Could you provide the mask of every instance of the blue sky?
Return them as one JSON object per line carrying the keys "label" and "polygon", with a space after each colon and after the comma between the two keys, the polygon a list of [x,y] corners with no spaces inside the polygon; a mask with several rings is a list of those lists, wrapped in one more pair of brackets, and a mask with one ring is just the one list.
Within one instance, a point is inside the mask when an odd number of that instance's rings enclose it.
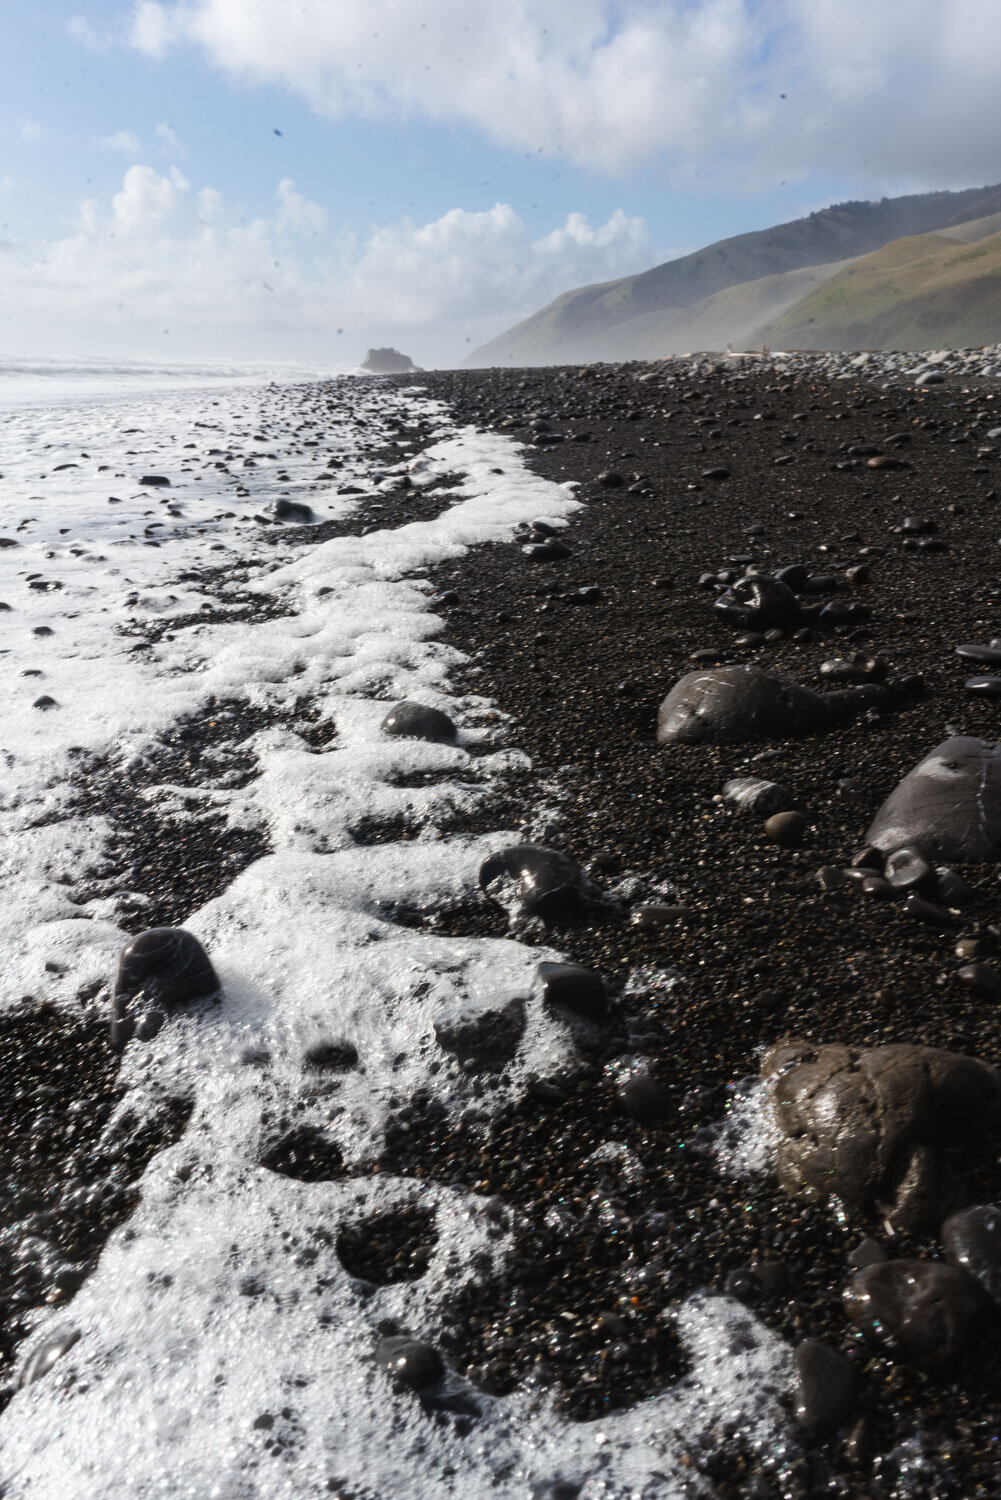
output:
{"label": "blue sky", "polygon": [[717,238],[791,218],[831,200],[1000,179],[997,0],[867,0],[531,0],[484,12],[458,0],[195,0],[117,4],[114,0],[37,0],[35,7],[9,7],[0,25],[0,303],[7,352],[154,354],[233,357],[358,358],[370,342],[393,341],[424,363],[449,363],[570,286],[629,273]]}

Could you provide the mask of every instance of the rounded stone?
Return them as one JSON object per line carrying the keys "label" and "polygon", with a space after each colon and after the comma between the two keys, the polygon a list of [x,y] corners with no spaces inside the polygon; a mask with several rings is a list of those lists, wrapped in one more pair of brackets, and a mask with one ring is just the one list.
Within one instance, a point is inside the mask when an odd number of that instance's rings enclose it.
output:
{"label": "rounded stone", "polygon": [[590,891],[582,872],[577,864],[561,852],[539,845],[521,844],[506,847],[484,861],[479,870],[480,887],[505,906],[518,905],[531,914],[547,920],[559,920],[579,915],[588,904]]}
{"label": "rounded stone", "polygon": [[796,795],[784,785],[756,777],[738,777],[725,782],[722,791],[723,798],[740,809],[756,816],[766,818],[774,814],[792,811],[796,805]]}
{"label": "rounded stone", "polygon": [[983,1324],[987,1298],[977,1280],[963,1269],[933,1261],[902,1259],[871,1265],[853,1275],[843,1299],[848,1316],[870,1343],[891,1357],[932,1373],[948,1371],[971,1344]]}
{"label": "rounded stone", "polygon": [[727,744],[804,736],[847,722],[871,706],[890,703],[890,694],[882,685],[868,684],[824,695],[747,663],[691,672],[677,682],[660,705],[657,724],[658,744]]}
{"label": "rounded stone", "polygon": [[376,1361],[395,1379],[414,1390],[423,1390],[442,1378],[445,1368],[440,1354],[431,1346],[406,1335],[384,1336],[376,1347]]}
{"label": "rounded stone", "polygon": [[979,675],[967,679],[964,683],[964,690],[981,697],[996,698],[1001,697],[1001,677],[986,675]]}
{"label": "rounded stone", "polygon": [[980,1204],[963,1209],[946,1218],[941,1230],[941,1239],[947,1259],[953,1264],[975,1277],[995,1303],[1001,1303],[1001,1209],[993,1204]]}
{"label": "rounded stone", "polygon": [[911,846],[904,846],[889,853],[885,861],[884,872],[885,877],[896,890],[903,892],[933,889],[935,884],[935,874],[933,866],[924,857],[919,850]]}
{"label": "rounded stone", "polygon": [[843,1356],[828,1345],[817,1339],[806,1339],[797,1345],[794,1355],[796,1378],[794,1399],[797,1422],[807,1432],[818,1435],[829,1435],[843,1423],[854,1407],[857,1393],[857,1383],[853,1368]]}
{"label": "rounded stone", "polygon": [[555,538],[550,538],[540,542],[531,543],[522,548],[524,554],[532,560],[538,562],[547,562],[565,559],[571,555],[571,549],[563,542]]}
{"label": "rounded stone", "polygon": [[569,1012],[588,1021],[602,1023],[608,1016],[608,997],[606,988],[601,976],[586,967],[567,963],[543,962],[538,965],[537,972],[542,985],[543,999],[548,1006]]}
{"label": "rounded stone", "polygon": [[976,643],[965,643],[955,647],[955,654],[963,659],[986,665],[1001,666],[1001,650],[991,645],[984,645]]}
{"label": "rounded stone", "polygon": [[759,630],[770,628],[793,629],[801,623],[802,613],[795,593],[783,583],[767,575],[756,575],[740,579],[716,599],[714,608],[737,628]]}
{"label": "rounded stone", "polygon": [[46,1375],[53,1367],[57,1361],[77,1343],[80,1337],[80,1331],[70,1326],[66,1326],[47,1335],[29,1354],[22,1368],[18,1384],[23,1388]]}
{"label": "rounded stone", "polygon": [[454,743],[457,732],[455,724],[447,714],[435,708],[410,701],[404,701],[394,707],[384,718],[380,727],[385,734],[392,736],[418,739],[434,743]]}
{"label": "rounded stone", "polygon": [[808,826],[807,818],[799,811],[785,811],[774,814],[767,819],[764,826],[765,835],[773,843],[781,847],[797,847],[803,842]]}
{"label": "rounded stone", "polygon": [[643,1124],[654,1124],[663,1120],[670,1112],[670,1098],[664,1089],[647,1071],[636,1071],[616,1087],[616,1097],[624,1112],[632,1118]]}
{"label": "rounded stone", "polygon": [[137,1018],[147,1032],[153,1014],[166,1012],[191,1000],[211,994],[219,989],[219,982],[208,956],[194,935],[182,928],[163,927],[149,930],[134,937],[121,951],[112,1002],[111,1041],[113,1048],[120,1049],[137,1031]]}
{"label": "rounded stone", "polygon": [[927,857],[960,863],[985,863],[993,861],[1001,849],[1001,746],[975,738],[959,735],[943,742],[909,772],[881,806],[866,835],[869,843],[886,852],[905,846],[914,846]]}
{"label": "rounded stone", "polygon": [[305,524],[314,520],[315,516],[311,507],[307,504],[293,501],[283,498],[278,498],[271,509],[275,519],[295,524]]}
{"label": "rounded stone", "polygon": [[979,962],[973,962],[965,965],[957,971],[957,980],[974,995],[981,998],[996,999],[1001,993],[1001,973],[992,965]]}

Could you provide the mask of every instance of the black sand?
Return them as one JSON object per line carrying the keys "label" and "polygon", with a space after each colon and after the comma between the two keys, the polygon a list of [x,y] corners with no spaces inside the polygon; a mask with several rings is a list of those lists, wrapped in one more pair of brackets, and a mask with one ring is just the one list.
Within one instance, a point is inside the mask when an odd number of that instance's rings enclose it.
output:
{"label": "black sand", "polygon": [[[973,1496],[999,1493],[995,1452],[1001,1404],[1001,1364],[993,1325],[954,1378],[929,1377],[873,1354],[851,1329],[840,1304],[851,1249],[869,1233],[893,1255],[939,1255],[937,1239],[889,1238],[883,1225],[788,1199],[771,1179],[737,1182],[720,1175],[705,1136],[757,1069],[762,1048],[786,1034],[867,1045],[914,1040],[1001,1062],[996,1001],[974,998],[957,983],[956,937],[979,934],[990,953],[1001,947],[993,868],[966,870],[975,894],[954,931],[910,922],[900,905],[820,888],[817,868],[848,863],[879,805],[901,776],[951,731],[996,737],[998,708],[962,688],[970,672],[953,647],[999,634],[1000,465],[985,434],[1001,420],[992,389],[881,389],[869,379],[821,383],[810,376],[695,374],[672,365],[420,375],[418,383],[450,404],[459,419],[531,441],[533,416],[565,440],[528,446],[528,462],[548,479],[577,479],[584,506],[564,533],[573,555],[554,565],[529,562],[516,541],[479,549],[433,578],[458,601],[443,606],[444,638],[471,658],[454,687],[489,695],[512,720],[509,739],[532,757],[533,773],[510,782],[475,826],[528,826],[585,865],[599,885],[623,888],[627,905],[666,900],[688,911],[665,929],[644,930],[611,915],[556,934],[567,957],[600,970],[617,999],[613,1026],[590,1042],[575,1076],[546,1082],[516,1111],[447,1122],[418,1097],[401,1109],[378,1169],[460,1184],[518,1207],[525,1227],[511,1274],[456,1308],[438,1343],[447,1359],[485,1389],[503,1392],[529,1374],[553,1387],[571,1418],[589,1420],[652,1395],[682,1372],[671,1310],[698,1288],[736,1291],[791,1343],[818,1336],[845,1352],[860,1376],[858,1411],[830,1442],[791,1442],[768,1466],[724,1430],[689,1462],[725,1496]],[[891,676],[916,677],[887,713],[818,736],[771,746],[657,749],[656,707],[699,650],[763,665],[821,688],[820,662],[862,650],[886,658]],[[871,607],[869,622],[743,648],[697,581],[735,555],[770,568],[801,561],[838,578],[835,597]],[[140,785],[123,802],[113,863],[146,879],[158,919],[177,921],[216,890],[223,856],[237,868],[260,849],[229,849],[222,828],[194,843],[204,878],[171,888],[170,827],[128,831]],[[716,801],[725,780],[758,773],[789,785],[810,822],[801,848],[768,844],[760,821]],[[260,726],[235,705],[218,705],[233,720],[181,727],[165,748],[171,784],[203,785],[200,752],[229,745],[232,785],[253,770],[240,759],[239,739]],[[606,1067],[624,1054],[645,1056],[662,1089],[663,1118],[647,1125],[625,1115]],[[505,916],[476,891],[456,910],[401,913],[403,920],[467,934],[506,932]],[[419,1266],[424,1249],[413,1223],[349,1254],[377,1268]],[[1001,1193],[994,1149],[969,1152],[982,1201]],[[900,469],[841,468],[855,444],[906,460]],[[933,521],[939,550],[918,550],[898,529],[909,515]],[[640,1170],[627,1173],[587,1159],[609,1141],[627,1146]],[[656,970],[645,992],[618,993],[635,969]],[[598,587],[597,603],[573,603],[574,590]],[[847,583],[845,569],[862,563],[870,580]],[[610,468],[627,480],[612,490],[597,481]],[[425,514],[420,497],[408,498],[404,520]],[[386,503],[357,524],[386,525]],[[316,722],[318,749],[337,727]],[[401,834],[367,828],[360,842]],[[111,1070],[94,1087],[113,1098]],[[122,1181],[132,1183],[147,1141]],[[650,492],[627,492],[641,475]]]}

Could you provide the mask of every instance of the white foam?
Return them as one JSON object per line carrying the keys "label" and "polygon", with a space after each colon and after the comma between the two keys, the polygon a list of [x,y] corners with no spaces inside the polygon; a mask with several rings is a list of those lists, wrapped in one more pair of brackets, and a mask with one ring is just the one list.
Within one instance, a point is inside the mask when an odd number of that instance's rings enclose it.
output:
{"label": "white foam", "polygon": [[[474,1393],[482,1414],[465,1436],[398,1393],[372,1359],[379,1325],[387,1318],[433,1342],[445,1307],[462,1286],[499,1268],[512,1243],[509,1213],[434,1183],[361,1176],[307,1185],[261,1167],[262,1149],[292,1121],[319,1130],[358,1168],[377,1150],[388,1114],[420,1088],[457,1117],[491,1103],[435,1042],[434,1022],[454,1010],[526,1002],[526,1035],[491,1097],[522,1093],[529,1074],[556,1072],[574,1059],[569,1037],[540,1004],[534,966],[548,953],[507,940],[440,937],[393,923],[395,903],[431,904],[469,893],[484,855],[506,836],[443,836],[442,821],[468,807],[519,752],[489,743],[484,700],[450,691],[458,653],[442,641],[421,571],[540,515],[561,521],[578,506],[571,491],[530,474],[509,439],[454,429],[426,394],[355,385],[352,412],[322,413],[324,399],[302,392],[231,392],[212,405],[190,398],[7,416],[0,535],[19,535],[23,545],[0,553],[0,595],[14,604],[6,663],[10,680],[28,684],[2,728],[8,770],[0,821],[4,1005],[27,993],[75,1009],[78,985],[108,975],[122,939],[113,894],[79,908],[67,901],[100,847],[102,820],[65,817],[73,748],[122,759],[150,755],[159,733],[214,695],[289,708],[307,693],[338,728],[331,748],[316,754],[291,727],[255,736],[260,775],[242,789],[153,789],[148,795],[173,807],[194,796],[239,824],[266,828],[274,852],[252,865],[186,923],[205,942],[222,981],[222,1002],[169,1024],[151,1044],[130,1044],[121,1063],[130,1108],[165,1095],[194,1101],[184,1137],[149,1164],[136,1214],[108,1240],[98,1266],[65,1313],[39,1317],[37,1337],[69,1320],[82,1336],[49,1374],[18,1394],[3,1417],[0,1479],[10,1500],[301,1496],[324,1494],[332,1481],[359,1495],[518,1496],[557,1474],[581,1480],[583,1497],[692,1493],[683,1453],[732,1421],[752,1446],[775,1442],[774,1390],[788,1381],[788,1349],[727,1298],[694,1298],[679,1318],[693,1373],[658,1398],[600,1424],[568,1425],[529,1384],[502,1401]],[[374,491],[362,444],[419,415],[436,422],[440,435],[413,471],[423,485],[456,470],[466,476],[438,518],[295,550],[246,517],[273,495],[284,464],[290,491],[326,514],[348,513],[322,467],[331,444],[346,463],[334,474]],[[368,1289],[342,1269],[334,1248],[338,1230],[372,1213],[417,1204],[435,1215],[439,1239],[429,1270],[418,1281]],[[218,559],[258,564],[243,587],[294,612],[257,623],[195,623],[137,655],[119,626],[193,612],[205,594],[173,577]],[[247,441],[268,421],[270,465],[249,472],[247,505],[230,504],[231,479],[210,467],[183,473],[178,454]],[[447,710],[461,727],[455,747],[387,739],[379,727],[390,702],[409,697]],[[187,516],[171,519],[163,548],[143,546],[143,510],[167,511],[132,482],[141,472],[168,472]],[[328,1036],[352,1042],[360,1065],[324,1084],[303,1071],[303,1050]],[[397,816],[422,826],[418,838],[364,848],[351,835],[361,818]],[[331,441],[316,451],[293,441],[294,417],[323,422]],[[65,588],[36,596],[22,575],[39,570]],[[433,770],[443,780],[417,789],[396,786],[399,777]],[[59,701],[48,714],[30,707],[40,690]],[[103,462],[124,504],[108,507]],[[33,623],[50,624],[53,637],[31,637]],[[45,679],[14,677],[36,663]]]}

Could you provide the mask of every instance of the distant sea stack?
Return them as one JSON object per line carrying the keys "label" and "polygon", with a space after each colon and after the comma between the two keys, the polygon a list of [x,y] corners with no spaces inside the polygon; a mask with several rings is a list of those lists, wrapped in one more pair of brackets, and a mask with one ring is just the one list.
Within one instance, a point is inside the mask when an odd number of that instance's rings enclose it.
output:
{"label": "distant sea stack", "polygon": [[400,374],[413,372],[419,370],[410,357],[390,347],[369,349],[361,367],[370,373],[385,374]]}

